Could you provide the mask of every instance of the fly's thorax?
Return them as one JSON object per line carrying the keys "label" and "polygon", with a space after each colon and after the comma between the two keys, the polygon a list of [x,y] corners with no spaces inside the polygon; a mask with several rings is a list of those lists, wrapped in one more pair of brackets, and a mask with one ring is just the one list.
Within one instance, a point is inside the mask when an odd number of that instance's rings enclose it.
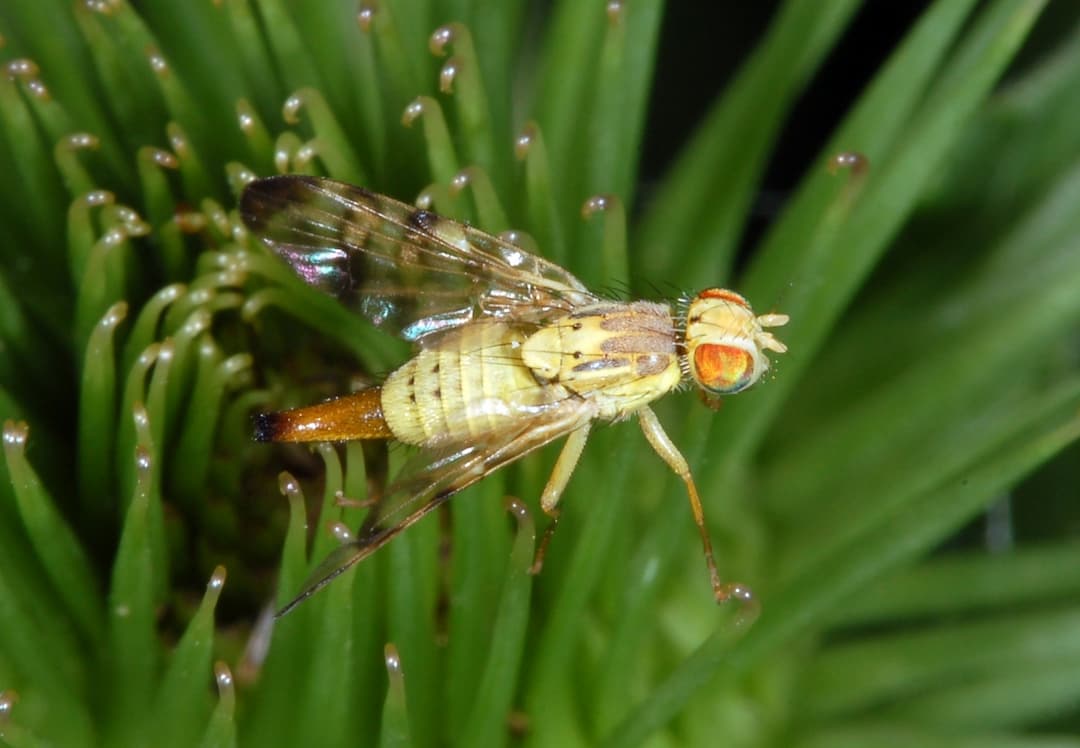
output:
{"label": "fly's thorax", "polygon": [[521,349],[526,337],[521,331],[501,323],[472,324],[421,350],[408,362],[388,376],[382,388],[382,405],[384,417],[397,440],[416,445],[427,445],[480,438],[521,419],[534,409],[550,401],[553,395],[539,384],[521,360]]}
{"label": "fly's thorax", "polygon": [[619,303],[608,302],[584,307],[538,330],[527,339],[522,350],[522,360],[540,382],[561,385],[578,394],[592,397],[600,404],[602,414],[613,417],[645,404],[676,387],[681,377],[675,342],[674,325],[669,306],[647,302]]}
{"label": "fly's thorax", "polygon": [[764,328],[787,324],[788,316],[779,314],[755,315],[747,300],[733,291],[718,288],[702,291],[690,303],[687,312],[685,337],[686,361],[690,373],[699,386],[713,394],[732,394],[745,389],[757,382],[768,369],[771,362],[764,351],[785,352],[787,348]]}

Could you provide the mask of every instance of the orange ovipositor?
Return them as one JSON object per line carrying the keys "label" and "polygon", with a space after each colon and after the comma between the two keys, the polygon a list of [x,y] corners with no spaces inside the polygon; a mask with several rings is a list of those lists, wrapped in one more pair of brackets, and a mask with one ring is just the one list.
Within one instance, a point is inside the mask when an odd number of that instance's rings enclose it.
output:
{"label": "orange ovipositor", "polygon": [[255,438],[259,441],[290,442],[318,442],[366,439],[386,439],[394,436],[383,416],[380,387],[372,387],[356,393],[340,397],[317,404],[279,412],[259,413],[254,416]]}

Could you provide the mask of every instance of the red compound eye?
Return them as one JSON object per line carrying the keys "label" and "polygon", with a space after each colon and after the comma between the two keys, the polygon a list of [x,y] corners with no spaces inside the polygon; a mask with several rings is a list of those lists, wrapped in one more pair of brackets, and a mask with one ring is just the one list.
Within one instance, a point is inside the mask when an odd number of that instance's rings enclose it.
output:
{"label": "red compound eye", "polygon": [[700,385],[709,391],[720,394],[732,394],[749,386],[753,382],[754,364],[752,356],[746,351],[737,347],[719,344],[701,344],[694,352],[694,367],[695,377]]}

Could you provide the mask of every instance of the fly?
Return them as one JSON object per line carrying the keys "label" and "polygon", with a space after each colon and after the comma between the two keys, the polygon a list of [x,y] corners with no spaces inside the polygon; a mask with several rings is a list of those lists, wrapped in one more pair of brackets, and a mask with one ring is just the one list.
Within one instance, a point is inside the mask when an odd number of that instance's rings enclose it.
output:
{"label": "fly", "polygon": [[747,587],[720,580],[698,493],[687,462],[648,405],[690,379],[707,398],[741,392],[760,380],[771,365],[765,351],[783,353],[787,348],[766,329],[788,323],[784,314],[756,315],[741,294],[716,287],[699,292],[678,314],[668,304],[645,301],[613,301],[594,294],[565,269],[473,227],[360,188],[324,178],[288,174],[250,182],[241,197],[240,212],[246,227],[309,284],[337,297],[375,325],[414,343],[416,354],[378,386],[315,405],[255,416],[255,437],[261,441],[294,442],[394,439],[421,449],[367,515],[355,537],[335,550],[316,570],[302,591],[278,613],[279,617],[457,493],[496,470],[563,436],[567,438],[539,500],[551,521],[533,568],[538,570],[559,512],[558,502],[579,459],[593,423],[636,417],[650,446],[684,482],[701,539],[716,601],[752,599]]}

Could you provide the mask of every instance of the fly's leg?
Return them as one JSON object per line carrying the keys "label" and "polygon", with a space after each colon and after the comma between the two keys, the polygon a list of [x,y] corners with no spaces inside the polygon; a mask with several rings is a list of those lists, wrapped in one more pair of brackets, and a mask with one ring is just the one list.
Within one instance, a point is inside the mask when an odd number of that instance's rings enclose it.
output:
{"label": "fly's leg", "polygon": [[363,509],[370,508],[378,503],[377,498],[355,499],[346,496],[342,490],[335,491],[334,502],[334,506],[341,508],[358,509]]}
{"label": "fly's leg", "polygon": [[367,497],[363,499],[352,498],[339,489],[335,494],[334,506],[346,509],[369,509],[378,503],[386,488],[387,458],[387,442],[383,440],[363,440],[351,442],[346,448],[346,464],[358,464],[362,462],[366,480],[366,489]]}
{"label": "fly's leg", "polygon": [[541,508],[551,519],[543,535],[532,566],[529,571],[534,576],[541,571],[545,555],[558,522],[560,511],[557,506],[563,492],[578,462],[588,437],[591,423],[586,423],[569,435],[558,458],[540,499]]}
{"label": "fly's leg", "polygon": [[739,601],[745,606],[755,606],[748,609],[752,616],[756,603],[749,587],[736,583],[725,583],[721,581],[717,568],[710,539],[704,518],[702,505],[687,462],[663,429],[658,419],[650,408],[644,408],[638,412],[640,425],[649,443],[656,452],[685,483],[688,493],[694,519],[701,536],[705,558],[716,602],[724,602],[733,598]]}

